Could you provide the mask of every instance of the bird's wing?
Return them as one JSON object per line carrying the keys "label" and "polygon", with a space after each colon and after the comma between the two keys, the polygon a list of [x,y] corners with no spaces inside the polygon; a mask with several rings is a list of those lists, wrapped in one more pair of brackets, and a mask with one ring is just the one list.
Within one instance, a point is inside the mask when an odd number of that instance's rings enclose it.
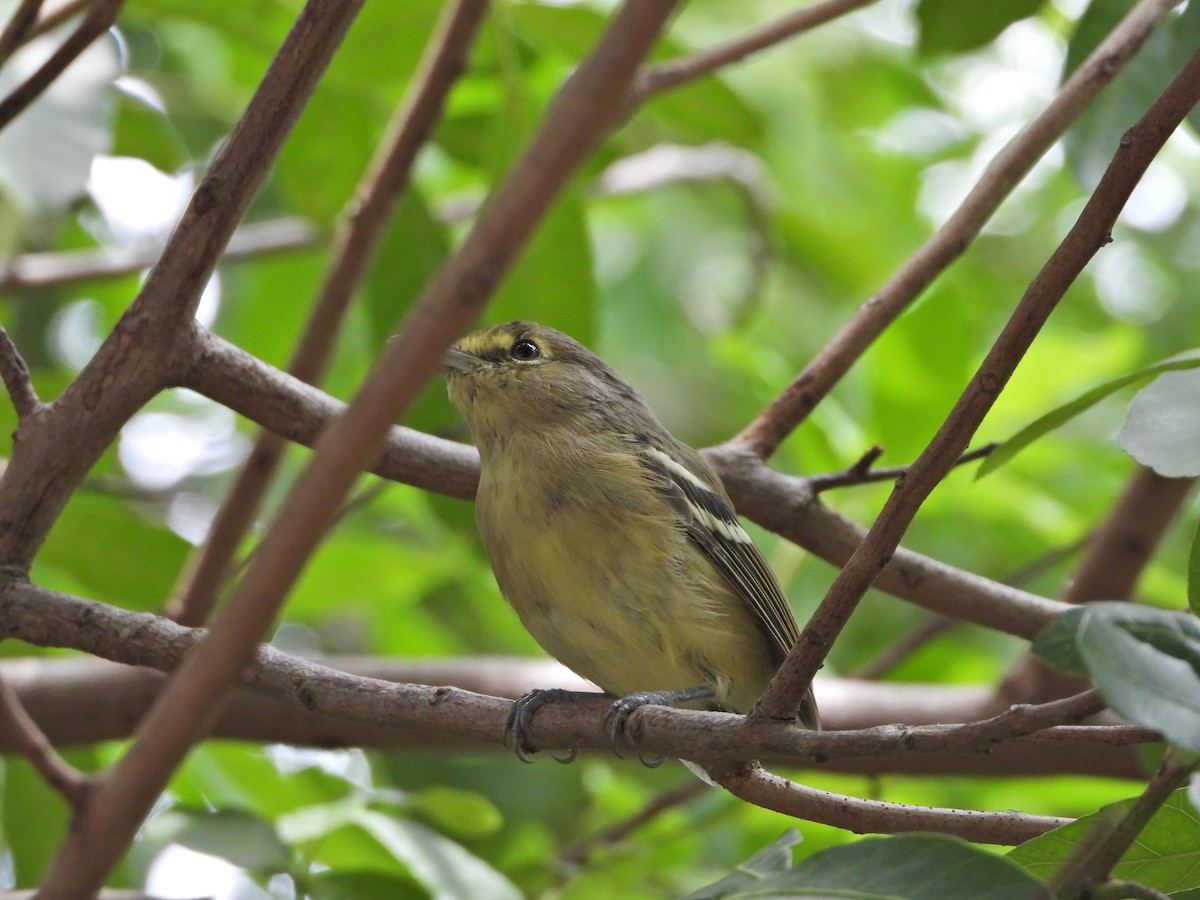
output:
{"label": "bird's wing", "polygon": [[781,663],[799,637],[799,630],[793,614],[775,577],[739,520],[715,473],[687,445],[675,444],[668,453],[658,441],[643,434],[632,437],[640,459],[667,500],[679,515],[687,535],[711,561],[728,583],[757,616],[772,642],[776,664]]}

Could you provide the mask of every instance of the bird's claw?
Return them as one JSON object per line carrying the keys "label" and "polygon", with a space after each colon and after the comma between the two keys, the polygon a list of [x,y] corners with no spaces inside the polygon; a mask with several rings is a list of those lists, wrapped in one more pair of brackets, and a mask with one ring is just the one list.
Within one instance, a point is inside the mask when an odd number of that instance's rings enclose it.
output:
{"label": "bird's claw", "polygon": [[612,743],[614,753],[621,758],[619,746],[625,736],[625,726],[630,715],[637,709],[646,705],[673,705],[673,693],[665,691],[649,691],[630,694],[615,701],[610,708],[607,723],[607,730]]}
{"label": "bird's claw", "polygon": [[[521,696],[513,702],[505,723],[504,736],[504,743],[513,750],[518,759],[526,763],[533,763],[528,754],[538,752],[529,742],[526,733],[537,710],[549,703],[561,702],[580,699],[581,693],[562,689],[535,689]],[[577,755],[578,750],[569,750],[565,755],[552,757],[557,761],[564,764],[572,762]]]}

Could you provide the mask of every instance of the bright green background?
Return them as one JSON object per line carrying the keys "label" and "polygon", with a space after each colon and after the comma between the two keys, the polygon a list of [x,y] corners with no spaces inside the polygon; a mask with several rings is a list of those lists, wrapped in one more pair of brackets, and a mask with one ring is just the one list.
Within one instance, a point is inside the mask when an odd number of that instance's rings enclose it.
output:
{"label": "bright green background", "polygon": [[[558,204],[486,315],[488,321],[527,317],[573,332],[640,387],[677,435],[699,446],[726,439],[749,420],[928,236],[948,209],[934,198],[967,188],[982,165],[1040,105],[1037,92],[1018,110],[991,109],[974,88],[984,76],[1022,79],[1049,58],[1077,61],[1127,3],[1096,0],[1080,25],[1056,3],[927,1],[885,4],[649,103],[603,146]],[[715,880],[795,823],[712,791],[661,816],[614,847],[597,847],[583,868],[557,864],[560,853],[691,777],[676,765],[652,771],[604,757],[526,767],[507,755],[353,755],[353,778],[308,768],[295,772],[260,747],[208,745],[194,753],[170,790],[182,810],[219,809],[218,816],[158,816],[121,876],[134,884],[158,845],[175,839],[231,857],[266,886],[270,873],[288,872],[315,897],[501,896],[507,881],[524,893],[568,898],[676,896]],[[1026,286],[1081,208],[1086,185],[1195,40],[1197,13],[1173,23],[1066,144],[1002,210],[994,226],[886,334],[773,460],[782,470],[804,474],[840,469],[880,442],[888,465],[910,461],[934,432]],[[553,91],[599,34],[606,6],[497,2],[354,311],[326,387],[347,398],[382,341],[465,225],[444,220],[445,210],[479,199],[520,149]],[[290,637],[322,650],[411,656],[540,653],[495,593],[467,505],[396,484],[346,518],[312,561],[286,609]],[[155,88],[166,113],[119,93],[113,118],[100,121],[116,155],[143,157],[163,170],[200,169],[241,111],[299,5],[291,0],[206,3],[136,0],[120,18],[126,73]],[[1135,466],[1111,440],[1129,396],[1119,393],[980,482],[959,471],[929,499],[905,545],[997,580],[1088,535]],[[1113,235],[1145,278],[1116,286],[1105,304],[1090,273],[1071,290],[980,432],[980,441],[1006,438],[1042,413],[1097,384],[1196,344],[1196,204],[1190,195],[1179,218],[1159,232],[1120,225]],[[252,220],[293,213],[332,229],[414,68],[439,4],[369,2],[253,207]],[[196,474],[142,502],[113,495],[127,478],[114,452],[106,455],[56,526],[32,573],[39,583],[131,609],[159,609],[189,548],[163,514],[179,492],[218,499],[232,474]],[[327,257],[318,249],[225,266],[216,332],[275,365],[285,364]],[[1137,792],[1138,785],[1079,779],[863,778],[802,772],[803,781],[847,793],[925,804],[1078,815]],[[91,299],[102,335],[136,292],[136,277],[10,295],[0,300],[0,315],[31,363],[41,396],[53,397],[73,372],[49,350],[56,314]],[[597,197],[591,185],[606,163],[663,143],[717,147],[750,168],[753,191],[726,179],[676,184],[634,196]],[[4,764],[3,832],[16,884],[32,885],[60,836],[67,812],[20,761]],[[964,624],[923,649],[890,676],[900,681],[994,684],[1025,650],[1018,642]],[[0,254],[89,247],[111,239],[90,203],[25,210],[0,194]],[[931,614],[882,595],[871,595],[833,651],[827,671],[848,674]],[[680,14],[660,57],[702,46],[788,10],[789,3],[695,1]],[[814,608],[834,574],[829,565],[756,530],[800,617]],[[1142,581],[1144,599],[1182,609],[1188,522],[1181,523]],[[407,423],[441,435],[463,436],[439,385],[431,388]],[[827,494],[838,511],[868,524],[887,495],[883,485]],[[1191,137],[1171,145],[1163,158],[1184,186],[1200,184]],[[800,822],[802,856],[854,837]],[[1077,557],[1069,555],[1023,587],[1057,595]],[[196,408],[164,395],[154,410],[195,417]],[[71,758],[93,768],[118,751],[103,747]],[[15,425],[5,406],[0,434]],[[5,643],[9,656],[34,651]]]}

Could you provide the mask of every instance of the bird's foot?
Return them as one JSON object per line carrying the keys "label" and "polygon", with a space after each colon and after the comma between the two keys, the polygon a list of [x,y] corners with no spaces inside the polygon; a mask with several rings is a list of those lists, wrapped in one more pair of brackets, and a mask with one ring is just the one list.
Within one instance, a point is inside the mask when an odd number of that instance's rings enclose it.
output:
{"label": "bird's foot", "polygon": [[[510,747],[521,761],[531,763],[530,754],[538,751],[528,741],[526,734],[536,710],[549,703],[571,702],[578,700],[593,700],[603,696],[592,692],[574,691],[563,689],[535,689],[514,700],[505,723],[504,738],[505,744]],[[578,750],[570,750],[563,756],[553,756],[556,761],[566,764],[574,760],[577,755]]]}

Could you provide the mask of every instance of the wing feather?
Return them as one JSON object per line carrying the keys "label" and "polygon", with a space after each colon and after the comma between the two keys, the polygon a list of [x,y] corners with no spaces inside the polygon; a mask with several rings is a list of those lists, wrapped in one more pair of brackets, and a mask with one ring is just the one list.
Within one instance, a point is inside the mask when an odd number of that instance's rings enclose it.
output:
{"label": "wing feather", "polygon": [[639,456],[674,509],[679,513],[687,535],[710,560],[727,582],[754,613],[772,644],[776,665],[781,662],[799,637],[797,623],[778,582],[739,520],[717,477],[694,451],[679,443],[666,451],[648,436],[637,435],[632,438],[639,451]]}

